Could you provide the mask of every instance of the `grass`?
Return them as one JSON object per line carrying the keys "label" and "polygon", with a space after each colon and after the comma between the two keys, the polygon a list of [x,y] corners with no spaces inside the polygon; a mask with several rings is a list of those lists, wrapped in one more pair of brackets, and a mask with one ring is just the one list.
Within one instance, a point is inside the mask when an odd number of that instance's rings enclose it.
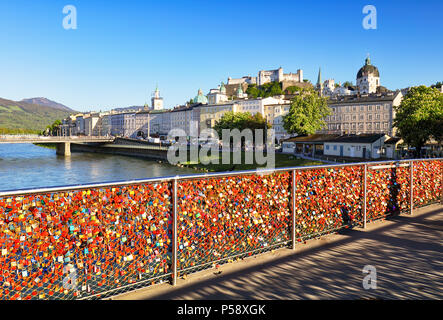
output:
{"label": "grass", "polygon": [[[257,163],[255,157],[253,157],[253,163],[246,163],[245,159],[246,153],[241,151],[241,163],[237,164],[234,164],[234,152],[228,152],[230,160],[228,164],[222,164],[222,158],[224,153],[226,158],[226,153],[220,152],[220,153],[203,157],[197,161],[189,161],[181,163],[182,166],[198,170],[210,172],[236,171],[249,170],[266,167],[266,163],[261,165]],[[297,159],[292,155],[279,153],[275,153],[275,168],[284,167],[304,166],[319,165],[324,164],[323,162],[303,159]],[[213,163],[218,160],[219,163]],[[209,162],[208,164],[204,164],[205,162]],[[189,154],[188,155],[188,159],[190,159]]]}
{"label": "grass", "polygon": [[29,130],[40,131],[46,128],[46,126],[52,124],[55,120],[64,118],[70,114],[70,112],[39,105],[35,105],[22,102],[17,102],[0,98],[0,128],[15,130]]}

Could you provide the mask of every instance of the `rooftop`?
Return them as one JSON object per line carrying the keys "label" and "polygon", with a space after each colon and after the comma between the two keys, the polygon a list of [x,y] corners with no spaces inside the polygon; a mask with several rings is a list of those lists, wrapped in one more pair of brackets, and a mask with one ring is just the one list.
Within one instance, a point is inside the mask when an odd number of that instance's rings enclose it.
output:
{"label": "rooftop", "polygon": [[382,101],[392,101],[401,93],[398,89],[397,91],[390,91],[381,93],[365,94],[357,94],[345,96],[341,96],[333,97],[329,98],[328,103],[330,105],[335,105],[352,102],[353,103],[379,102]]}

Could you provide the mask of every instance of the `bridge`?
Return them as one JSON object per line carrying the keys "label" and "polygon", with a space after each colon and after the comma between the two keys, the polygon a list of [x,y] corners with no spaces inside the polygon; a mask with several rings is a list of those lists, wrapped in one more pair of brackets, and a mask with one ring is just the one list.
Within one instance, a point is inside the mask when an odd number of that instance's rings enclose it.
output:
{"label": "bridge", "polygon": [[71,155],[71,143],[77,144],[94,143],[106,143],[113,142],[115,138],[113,137],[89,136],[50,136],[28,135],[0,135],[0,144],[12,144],[35,143],[39,143],[43,144],[47,143],[56,144],[57,146],[57,154],[67,156]]}
{"label": "bridge", "polygon": [[[282,168],[156,178],[0,192],[0,299],[100,299],[119,296],[124,293],[158,284],[170,283],[177,289],[140,294],[137,298],[245,298],[292,299],[298,297],[312,299],[318,296],[329,298],[370,297],[371,292],[387,297],[414,298],[418,297],[441,298],[442,261],[441,236],[443,158],[435,158]],[[214,281],[192,282],[186,290],[182,282],[207,272],[218,274],[245,261],[254,266]],[[381,291],[368,291],[362,295],[362,268],[367,265],[376,267]],[[263,261],[263,255],[278,253],[284,257],[275,262]],[[309,251],[303,245],[322,241],[324,245]],[[410,293],[406,287],[413,285],[417,292]],[[376,230],[372,227],[381,224],[386,226]],[[340,238],[332,244],[330,236]]]}

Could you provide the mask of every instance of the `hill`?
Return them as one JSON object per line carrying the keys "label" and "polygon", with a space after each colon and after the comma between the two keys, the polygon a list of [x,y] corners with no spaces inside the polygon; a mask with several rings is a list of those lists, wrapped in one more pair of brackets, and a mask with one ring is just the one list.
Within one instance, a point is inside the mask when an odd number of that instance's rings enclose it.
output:
{"label": "hill", "polygon": [[43,97],[37,97],[39,98],[34,98],[24,99],[20,101],[31,104],[40,105],[51,107],[55,109],[58,109],[70,112],[75,112],[72,109],[64,105],[48,99]]}
{"label": "hill", "polygon": [[20,129],[40,131],[46,128],[47,125],[51,125],[54,121],[58,119],[60,120],[76,112],[68,108],[70,111],[50,106],[29,103],[22,101],[14,101],[0,98],[0,128],[9,129]]}

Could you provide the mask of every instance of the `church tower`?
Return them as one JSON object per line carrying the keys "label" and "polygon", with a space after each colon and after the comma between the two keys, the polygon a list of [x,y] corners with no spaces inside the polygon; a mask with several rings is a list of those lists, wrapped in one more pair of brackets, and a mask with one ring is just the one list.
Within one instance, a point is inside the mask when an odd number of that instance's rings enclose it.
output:
{"label": "church tower", "polygon": [[158,87],[158,85],[151,99],[151,108],[154,110],[162,110],[163,108],[163,99],[164,98],[160,97],[160,93]]}
{"label": "church tower", "polygon": [[320,96],[324,95],[323,94],[323,84],[321,78],[321,68],[319,68],[318,77],[317,81],[316,88],[319,92]]}
{"label": "church tower", "polygon": [[371,64],[369,54],[365,61],[365,65],[358,71],[356,79],[356,83],[360,94],[364,94],[373,93],[377,92],[377,89],[380,85],[380,77],[378,68]]}

